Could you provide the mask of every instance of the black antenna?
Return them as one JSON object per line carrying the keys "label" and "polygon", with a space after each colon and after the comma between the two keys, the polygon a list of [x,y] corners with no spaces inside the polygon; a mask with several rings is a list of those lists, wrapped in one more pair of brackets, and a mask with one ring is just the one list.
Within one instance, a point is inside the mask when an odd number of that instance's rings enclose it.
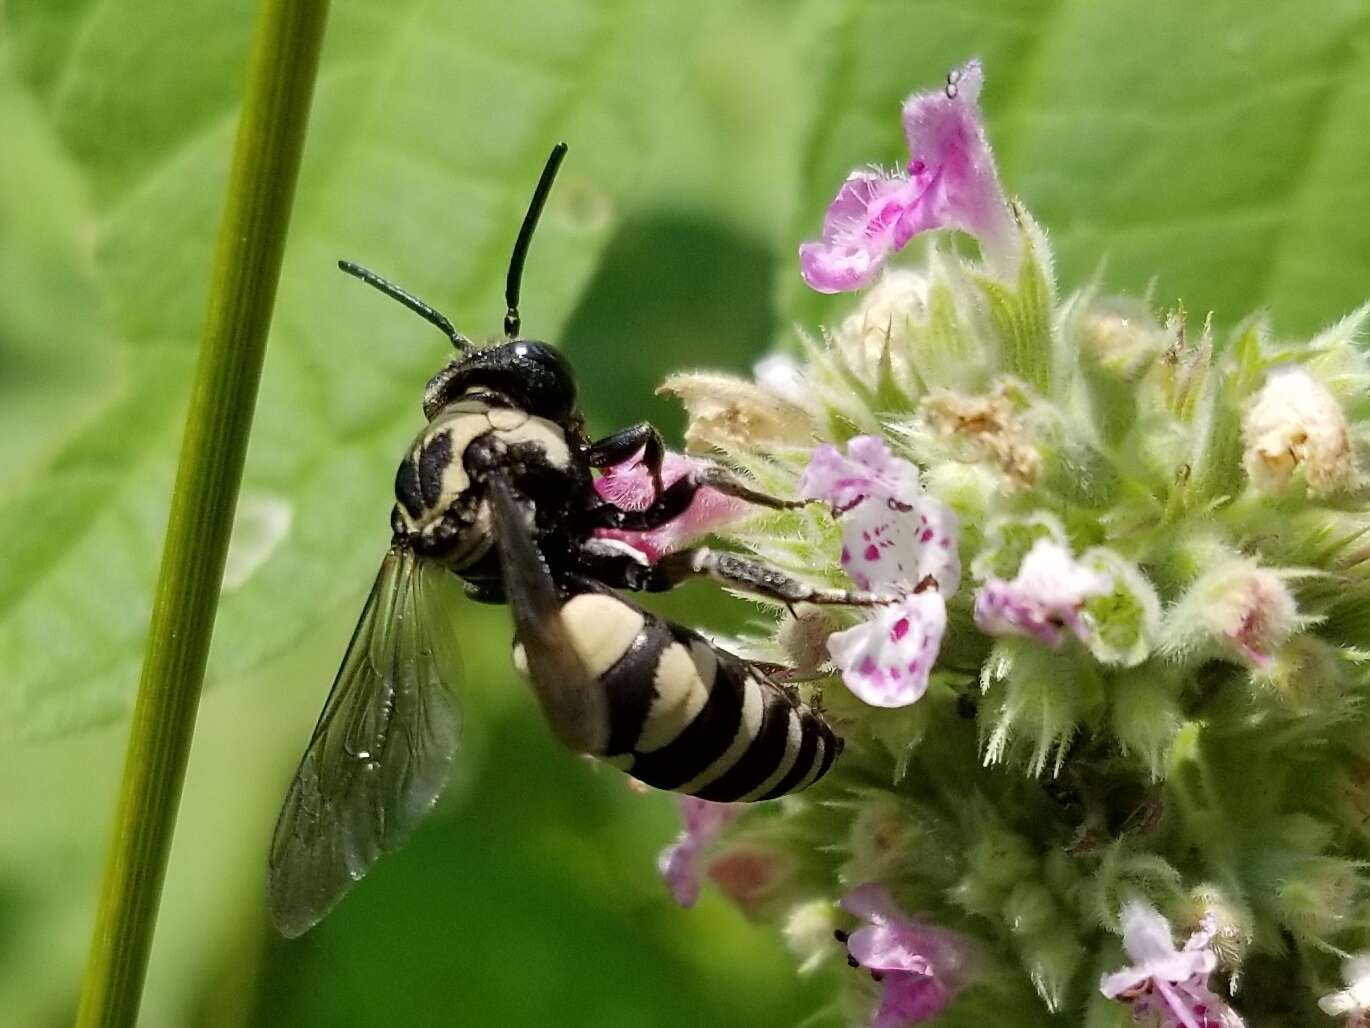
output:
{"label": "black antenna", "polygon": [[511,255],[505,292],[507,309],[504,321],[505,336],[512,339],[518,335],[521,322],[518,308],[522,273],[532,236],[551,189],[560,165],[568,149],[566,142],[559,142],[552,149],[536,187]]}
{"label": "black antenna", "polygon": [[468,339],[453,326],[450,320],[427,303],[368,269],[353,262],[339,259],[338,267],[344,272],[374,287],[419,315],[442,331],[457,350],[465,350],[471,345]]}

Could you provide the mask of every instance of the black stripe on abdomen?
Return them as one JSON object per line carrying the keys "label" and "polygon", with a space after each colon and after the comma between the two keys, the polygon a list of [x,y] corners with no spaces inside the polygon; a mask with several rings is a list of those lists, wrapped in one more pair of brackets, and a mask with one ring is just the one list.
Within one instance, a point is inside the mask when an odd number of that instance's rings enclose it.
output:
{"label": "black stripe on abdomen", "polygon": [[737,762],[714,781],[692,793],[699,798],[719,802],[733,802],[741,799],[757,789],[773,774],[778,772],[784,756],[793,704],[783,693],[774,687],[761,686],[765,702],[760,728]]}
{"label": "black stripe on abdomen", "polygon": [[797,788],[808,776],[818,755],[818,740],[820,729],[818,720],[812,713],[805,711],[799,714],[801,730],[801,743],[793,765],[777,785],[758,799],[763,800],[773,799],[786,794]]}
{"label": "black stripe on abdomen", "polygon": [[631,752],[640,736],[655,695],[655,672],[663,652],[674,641],[666,625],[658,619],[648,616],[642,629],[622,657],[600,677],[599,684],[608,699],[609,735],[603,755],[616,756]]}
{"label": "black stripe on abdomen", "polygon": [[[686,728],[672,741],[660,749],[637,756],[629,772],[638,780],[661,789],[676,790],[707,768],[727,750],[737,733],[742,721],[743,692],[746,685],[745,671],[730,663],[720,663],[707,702]],[[648,688],[652,682],[648,675]]]}

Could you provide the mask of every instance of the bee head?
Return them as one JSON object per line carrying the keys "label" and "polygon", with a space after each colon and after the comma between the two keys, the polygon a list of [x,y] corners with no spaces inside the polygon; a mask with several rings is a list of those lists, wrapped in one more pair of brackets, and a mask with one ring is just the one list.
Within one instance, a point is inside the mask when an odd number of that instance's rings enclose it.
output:
{"label": "bee head", "polygon": [[431,419],[445,406],[464,395],[479,394],[503,399],[511,406],[558,423],[565,423],[575,411],[577,391],[573,370],[566,358],[550,344],[528,339],[516,339],[485,348],[468,350],[452,360],[429,381],[424,393],[423,406],[425,416]]}

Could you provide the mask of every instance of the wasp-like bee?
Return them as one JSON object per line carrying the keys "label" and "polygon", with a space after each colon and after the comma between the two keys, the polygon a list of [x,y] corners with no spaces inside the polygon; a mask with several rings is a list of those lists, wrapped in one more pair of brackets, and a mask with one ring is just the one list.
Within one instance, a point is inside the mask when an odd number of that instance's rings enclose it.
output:
{"label": "wasp-like bee", "polygon": [[[805,788],[824,775],[843,746],[822,715],[762,668],[726,652],[693,631],[640,609],[615,590],[661,591],[691,576],[708,576],[783,602],[875,603],[871,594],[813,588],[781,572],[732,554],[695,547],[652,562],[630,545],[596,536],[600,529],[651,530],[681,515],[704,486],[770,508],[789,508],[801,502],[765,496],[719,466],[692,473],[662,488],[662,438],[649,423],[635,425],[595,442],[586,436],[569,362],[548,344],[519,337],[518,293],[526,249],[566,147],[559,143],[546,164],[513,251],[506,290],[505,342],[477,349],[432,307],[362,267],[341,261],[339,267],[389,295],[445,332],[458,352],[428,384],[422,399],[426,425],[408,449],[396,474],[391,543],[304,756],[288,790],[271,845],[268,890],[274,924],[289,937],[315,925],[382,853],[400,845],[440,796],[459,740],[453,687],[459,665],[434,585],[447,574],[459,575],[473,600],[510,605],[515,627],[514,663],[529,680],[553,732],[571,749],[603,759],[648,784],[716,801],[766,800]],[[593,469],[621,464],[639,454],[656,485],[654,502],[632,512],[600,499],[593,487]]]}

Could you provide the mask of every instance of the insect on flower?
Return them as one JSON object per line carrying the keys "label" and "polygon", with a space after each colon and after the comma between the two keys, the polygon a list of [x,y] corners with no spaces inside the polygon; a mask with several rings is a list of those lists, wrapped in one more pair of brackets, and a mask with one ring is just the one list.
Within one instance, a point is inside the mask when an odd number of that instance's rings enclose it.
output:
{"label": "insect on flower", "polygon": [[[270,849],[268,889],[272,918],[283,935],[298,936],[320,920],[383,853],[403,843],[443,790],[458,743],[456,700],[458,661],[435,586],[449,574],[460,576],[470,599],[511,606],[515,630],[514,663],[526,676],[555,735],[572,750],[599,757],[650,785],[715,801],[761,801],[806,788],[826,773],[843,746],[820,713],[765,670],[707,642],[700,634],[644,611],[615,590],[662,591],[698,575],[786,603],[876,604],[886,599],[874,593],[814,588],[758,562],[697,546],[650,557],[613,534],[655,531],[685,514],[702,490],[780,510],[809,502],[764,495],[719,465],[697,461],[667,485],[661,480],[665,449],[658,431],[645,421],[592,442],[577,406],[575,376],[567,360],[548,344],[521,337],[518,304],[522,269],[532,234],[566,147],[558,144],[545,167],[513,249],[507,283],[503,341],[476,347],[434,308],[365,268],[343,261],[339,267],[401,303],[443,331],[458,352],[426,385],[422,406],[427,423],[404,454],[396,478],[390,545],[309,744],[286,796]],[[597,494],[593,470],[640,462],[650,479],[651,501],[629,510]]]}

